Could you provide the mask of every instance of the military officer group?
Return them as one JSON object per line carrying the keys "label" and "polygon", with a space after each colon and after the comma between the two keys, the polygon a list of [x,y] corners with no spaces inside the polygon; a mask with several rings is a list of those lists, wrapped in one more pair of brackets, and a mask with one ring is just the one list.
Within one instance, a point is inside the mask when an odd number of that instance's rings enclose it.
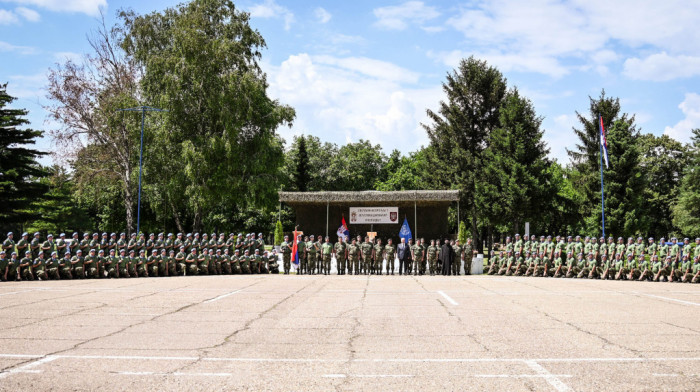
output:
{"label": "military officer group", "polygon": [[[184,275],[257,274],[280,274],[278,250],[266,251],[262,233],[245,235],[223,234],[168,234],[132,235],[127,241],[126,234],[84,233],[81,241],[77,232],[69,239],[62,233],[56,241],[50,233],[44,241],[37,231],[31,240],[26,232],[15,243],[14,234],[9,232],[0,252],[0,280],[25,280],[156,277]],[[651,237],[646,245],[641,237],[625,241],[620,237],[616,243],[612,237],[605,242],[605,238],[558,237],[522,238],[516,234],[513,241],[507,236],[505,244],[495,244],[485,271],[490,275],[558,277],[574,278],[700,282],[700,237],[692,245],[687,238],[680,244],[674,237],[668,244],[663,237],[657,244]],[[331,274],[331,258],[336,258],[338,274],[357,274],[393,275],[398,261],[398,275],[423,275],[428,274],[459,275],[462,267],[469,273],[475,252],[469,239],[463,246],[459,241],[445,240],[443,247],[439,241],[431,240],[428,246],[424,240],[401,239],[397,246],[390,237],[384,245],[381,240],[359,237],[346,241],[341,237],[333,244],[328,237],[297,237],[296,248],[286,235],[279,248],[282,258],[283,274],[290,274],[294,262],[297,274]]]}

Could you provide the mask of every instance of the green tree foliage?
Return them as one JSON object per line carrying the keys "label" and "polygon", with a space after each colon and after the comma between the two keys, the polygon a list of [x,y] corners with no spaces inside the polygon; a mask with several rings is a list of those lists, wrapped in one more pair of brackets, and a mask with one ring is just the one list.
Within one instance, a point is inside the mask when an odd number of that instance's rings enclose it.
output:
{"label": "green tree foliage", "polygon": [[[634,119],[623,116],[612,124],[607,131],[607,137],[609,157],[609,168],[604,169],[604,174],[606,213],[606,233],[625,236],[646,233],[649,227],[649,220],[643,209],[643,203],[645,182],[640,165],[640,155],[637,143],[639,133],[634,124]],[[600,210],[594,210],[586,219],[587,232],[593,235],[598,235],[601,222]],[[600,207],[600,194],[598,194],[597,199],[594,205]]]}
{"label": "green tree foliage", "polygon": [[376,183],[376,190],[385,191],[414,190],[422,190],[431,188],[431,183],[436,180],[431,178],[430,167],[428,157],[432,152],[432,147],[418,149],[418,151],[409,153],[408,156],[401,156],[397,150],[392,151],[385,169],[387,177],[385,181],[380,181]]}
{"label": "green tree foliage", "polygon": [[[283,169],[285,177],[285,181],[283,184],[283,189],[289,191],[301,191],[300,187],[300,183],[305,181],[307,191],[314,191],[329,190],[329,186],[333,181],[333,174],[331,170],[331,163],[337,154],[338,148],[335,144],[325,142],[321,142],[319,138],[315,136],[305,136],[295,136],[290,146],[285,155],[285,165]],[[306,171],[306,175],[300,175],[304,170]]]}
{"label": "green tree foliage", "polygon": [[121,46],[145,69],[140,83],[145,100],[155,106],[168,110],[163,126],[157,127],[149,151],[150,179],[166,208],[154,208],[156,212],[168,209],[167,216],[177,215],[180,227],[189,222],[194,230],[210,225],[213,215],[234,209],[241,211],[251,207],[269,207],[275,204],[283,159],[283,142],[276,132],[278,126],[291,124],[295,114],[293,109],[268,98],[266,78],[259,65],[261,50],[266,46],[263,37],[249,25],[249,15],[236,9],[233,3],[227,0],[195,0],[164,11],[141,16],[127,11],[119,13],[127,31]]}
{"label": "green tree foliage", "polygon": [[467,227],[464,221],[460,221],[459,224],[458,239],[462,245],[466,244],[468,237],[469,233],[468,232]]}
{"label": "green tree foliage", "polygon": [[550,206],[540,212],[542,223],[537,227],[544,233],[557,233],[563,235],[572,235],[579,234],[583,228],[582,221],[581,209],[584,199],[583,195],[575,184],[579,182],[580,174],[576,170],[570,167],[563,167],[557,162],[552,162],[547,169],[548,175],[553,192],[545,197]]}
{"label": "green tree foliage", "polygon": [[281,221],[277,220],[275,227],[274,240],[274,245],[279,246],[282,242],[284,238],[283,227]]}
{"label": "green tree foliage", "polygon": [[59,166],[55,165],[49,168],[50,176],[41,179],[40,182],[48,188],[48,192],[37,201],[34,208],[38,216],[36,220],[29,222],[25,231],[32,232],[40,231],[46,233],[52,233],[57,234],[61,232],[66,232],[74,230],[83,231],[91,231],[95,229],[92,221],[85,210],[75,203],[73,196],[74,184],[65,169]]}
{"label": "green tree foliage", "polygon": [[0,201],[0,225],[3,231],[19,228],[29,219],[38,215],[38,213],[31,204],[46,192],[48,186],[38,180],[47,175],[37,162],[38,158],[46,154],[30,147],[44,132],[30,129],[19,129],[29,123],[25,118],[28,113],[25,109],[14,109],[7,107],[16,99],[7,94],[7,84],[0,84]]}
{"label": "green tree foliage", "polygon": [[643,134],[638,141],[640,153],[640,166],[646,182],[644,197],[643,215],[649,219],[650,226],[642,232],[658,238],[664,236],[668,236],[675,231],[672,219],[672,208],[676,204],[684,169],[688,166],[690,156],[688,147],[667,135],[656,136],[652,134]]}
{"label": "green tree foliage", "polygon": [[[122,30],[118,25],[108,30],[104,24],[89,41],[92,50],[83,63],[78,64],[70,60],[49,70],[48,95],[52,103],[46,107],[51,118],[59,125],[50,133],[56,146],[54,153],[57,157],[71,161],[76,169],[74,178],[77,194],[94,195],[84,200],[90,203],[91,210],[101,210],[107,205],[116,209],[105,214],[123,216],[111,221],[118,221],[120,230],[133,230],[135,226],[140,126],[140,114],[130,112],[117,112],[121,109],[137,106],[139,67],[115,45],[122,37]],[[121,206],[105,202],[103,194],[115,197],[114,189]]]}
{"label": "green tree foliage", "polygon": [[677,203],[673,209],[673,223],[679,229],[681,233],[687,236],[700,237],[700,129],[693,129],[692,143],[689,153],[689,161],[683,173]]}
{"label": "green tree foliage", "polygon": [[339,148],[337,153],[332,162],[330,170],[333,174],[332,190],[360,191],[367,190],[374,190],[377,182],[383,181],[386,177],[386,173],[385,166],[387,158],[379,144],[373,145],[368,141],[360,139],[357,143],[349,143]]}
{"label": "green tree foliage", "polygon": [[489,66],[483,61],[471,57],[461,61],[457,69],[447,75],[447,80],[443,85],[443,90],[447,97],[445,101],[441,101],[437,112],[427,111],[431,124],[423,125],[428,134],[433,152],[430,157],[434,177],[438,186],[444,189],[460,189],[461,204],[471,217],[472,236],[479,247],[480,241],[478,223],[481,213],[478,209],[478,199],[479,183],[483,174],[483,152],[486,147],[490,133],[499,126],[500,110],[507,91],[506,80],[497,68]]}
{"label": "green tree foliage", "polygon": [[[603,124],[607,130],[618,120],[634,122],[634,118],[622,113],[619,98],[606,97],[604,89],[598,98],[589,97],[589,112],[587,116],[577,111],[576,115],[582,127],[573,129],[579,140],[571,150],[567,148],[567,152],[571,160],[573,167],[578,173],[576,185],[585,197],[582,206],[582,216],[590,219],[596,212],[600,212],[600,144],[599,115],[603,117]],[[607,141],[610,143],[610,136]],[[600,232],[599,228],[596,232]]]}
{"label": "green tree foliage", "polygon": [[548,150],[543,139],[543,131],[540,127],[542,119],[537,116],[531,102],[520,95],[517,89],[512,89],[507,94],[499,110],[499,125],[488,135],[487,146],[483,153],[483,176],[477,184],[477,203],[487,219],[490,225],[517,231],[525,221],[530,221],[534,227],[543,228],[542,212],[550,206],[549,196],[556,191],[552,186],[548,170],[549,162],[547,158]]}
{"label": "green tree foliage", "polygon": [[309,180],[309,158],[306,146],[306,139],[303,135],[298,138],[297,152],[296,150],[294,173],[293,171],[294,184],[297,191],[304,192],[308,190]]}

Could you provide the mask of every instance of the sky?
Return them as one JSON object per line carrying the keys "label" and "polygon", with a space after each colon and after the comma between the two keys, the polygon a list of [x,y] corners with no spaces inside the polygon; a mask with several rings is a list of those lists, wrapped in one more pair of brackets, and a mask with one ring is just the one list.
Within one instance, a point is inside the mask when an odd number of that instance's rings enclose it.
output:
{"label": "sky", "polygon": [[[588,115],[589,96],[597,97],[604,88],[608,96],[619,97],[623,111],[634,115],[642,133],[664,134],[689,143],[692,129],[700,126],[700,1],[674,0],[592,0],[396,1],[326,1],[236,0],[236,7],[251,14],[251,25],[262,34],[267,44],[260,63],[267,74],[270,96],[297,109],[293,126],[278,129],[288,146],[293,136],[306,133],[340,145],[364,139],[381,145],[387,154],[395,148],[405,155],[429,143],[421,124],[428,124],[426,109],[435,110],[443,98],[442,84],[462,59],[472,55],[498,68],[515,88],[532,101],[537,113],[543,117],[544,138],[554,159],[568,164],[566,150],[577,142],[571,127],[577,126],[576,111]],[[0,83],[9,82],[8,93],[19,98],[12,106],[28,109],[32,128],[49,130],[56,125],[48,121],[43,107],[51,102],[46,98],[47,72],[54,65],[71,59],[80,61],[84,54],[91,52],[86,38],[98,28],[101,10],[109,26],[115,23],[118,9],[130,9],[143,14],[174,6],[180,2],[157,0],[0,0]],[[38,143],[40,149],[50,151],[53,143],[46,137]]]}

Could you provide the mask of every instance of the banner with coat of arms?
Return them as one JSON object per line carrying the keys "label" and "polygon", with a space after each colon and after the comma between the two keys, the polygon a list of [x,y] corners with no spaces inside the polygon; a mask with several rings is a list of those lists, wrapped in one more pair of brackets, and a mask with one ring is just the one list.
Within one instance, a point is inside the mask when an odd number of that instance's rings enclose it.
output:
{"label": "banner with coat of arms", "polygon": [[350,217],[349,224],[398,224],[398,207],[350,207]]}

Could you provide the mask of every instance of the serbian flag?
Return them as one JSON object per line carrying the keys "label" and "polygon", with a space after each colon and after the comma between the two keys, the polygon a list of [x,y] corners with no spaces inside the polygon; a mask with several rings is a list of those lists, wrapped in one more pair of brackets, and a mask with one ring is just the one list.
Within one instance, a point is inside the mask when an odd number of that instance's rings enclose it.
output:
{"label": "serbian flag", "polygon": [[343,237],[345,241],[347,241],[349,237],[349,230],[346,223],[344,216],[343,215],[341,224],[337,231],[338,238],[339,237]]}
{"label": "serbian flag", "polygon": [[292,257],[291,261],[296,265],[299,265],[300,261],[299,262],[298,247],[298,241],[297,243],[298,232],[295,230],[293,233],[294,238],[293,242],[292,253],[291,257]]}
{"label": "serbian flag", "polygon": [[607,143],[605,128],[604,127],[602,115],[599,118],[600,140],[601,145],[602,149],[602,152],[605,163],[606,168],[609,168],[608,154]]}

